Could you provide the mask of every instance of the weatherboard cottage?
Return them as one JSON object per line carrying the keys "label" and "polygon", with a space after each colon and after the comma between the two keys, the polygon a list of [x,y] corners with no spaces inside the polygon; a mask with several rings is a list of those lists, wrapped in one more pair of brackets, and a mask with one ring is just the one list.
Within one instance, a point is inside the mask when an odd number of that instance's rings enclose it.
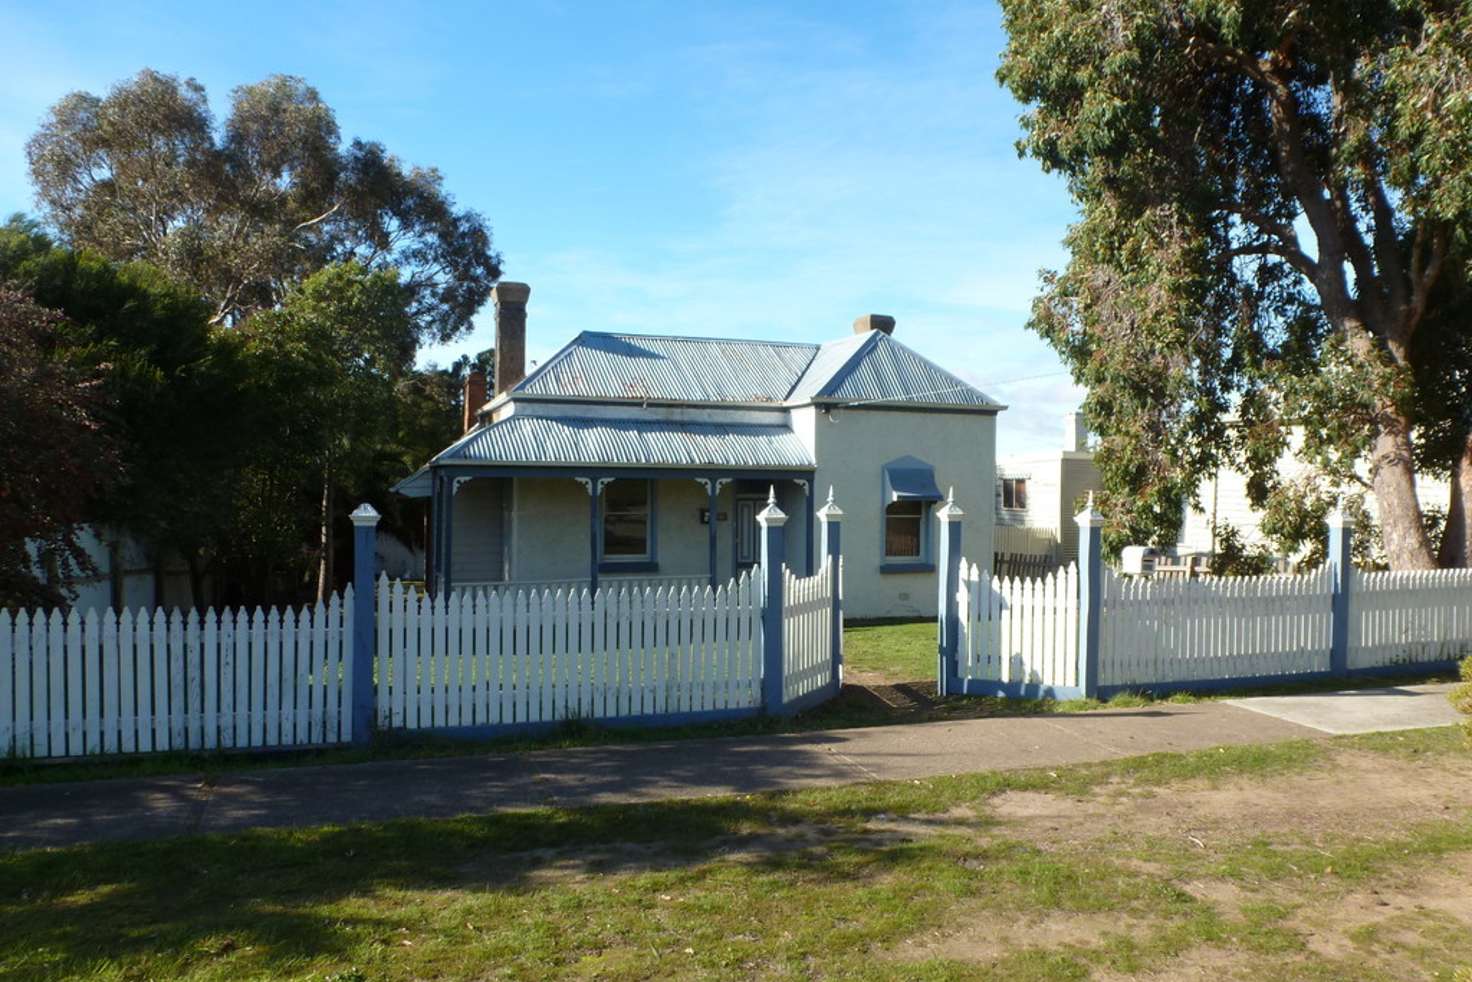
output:
{"label": "weatherboard cottage", "polygon": [[935,614],[937,523],[932,513],[950,487],[962,511],[968,555],[992,555],[995,424],[1002,405],[892,338],[894,318],[870,314],[856,319],[852,335],[823,344],[582,332],[536,370],[525,375],[527,285],[507,282],[496,287],[495,384],[488,401],[484,376],[472,375],[466,386],[466,434],[394,488],[399,494],[430,499],[428,579],[434,591],[507,586],[589,586],[628,581],[646,586],[722,583],[759,560],[756,516],[773,491],[787,521],[788,564],[801,575],[818,565],[815,514],[832,487],[844,512],[843,545],[846,616],[853,618]]}

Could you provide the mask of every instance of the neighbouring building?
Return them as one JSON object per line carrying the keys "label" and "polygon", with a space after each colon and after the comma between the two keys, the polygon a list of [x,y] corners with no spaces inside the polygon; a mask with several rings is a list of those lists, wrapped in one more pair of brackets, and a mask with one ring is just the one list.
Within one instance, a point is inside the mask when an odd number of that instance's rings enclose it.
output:
{"label": "neighbouring building", "polygon": [[1080,412],[1065,414],[1061,444],[1057,448],[1003,457],[997,462],[995,560],[999,572],[1026,571],[1075,562],[1078,551],[1078,529],[1074,519],[1088,493],[1101,489],[1099,475],[1088,446],[1089,433]]}
{"label": "neighbouring building", "polygon": [[467,382],[465,435],[395,487],[399,494],[428,499],[431,529],[427,579],[436,591],[515,584],[587,586],[617,581],[678,584],[720,583],[759,562],[758,514],[771,492],[787,515],[788,565],[801,574],[817,568],[816,513],[832,487],[844,514],[845,609],[849,617],[929,616],[937,609],[935,509],[950,487],[964,512],[965,555],[985,563],[992,554],[997,402],[894,339],[894,318],[870,314],[855,320],[852,335],[823,344],[583,332],[528,375],[524,375],[528,286],[504,282],[495,289],[497,355],[493,389],[476,374]]}

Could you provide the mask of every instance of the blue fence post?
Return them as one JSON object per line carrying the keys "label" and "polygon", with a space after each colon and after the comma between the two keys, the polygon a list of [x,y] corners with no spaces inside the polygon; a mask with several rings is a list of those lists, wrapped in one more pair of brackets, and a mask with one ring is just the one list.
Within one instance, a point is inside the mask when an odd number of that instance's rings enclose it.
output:
{"label": "blue fence post", "polygon": [[1330,670],[1333,675],[1342,677],[1348,675],[1348,659],[1350,616],[1349,604],[1353,565],[1351,554],[1354,521],[1338,507],[1329,515],[1326,523],[1328,538],[1327,558],[1331,577],[1331,629]]}
{"label": "blue fence post", "polygon": [[355,744],[368,744],[371,740],[375,708],[373,668],[375,645],[375,603],[376,529],[381,515],[370,505],[364,502],[350,515],[354,528],[354,572],[353,581],[354,601],[352,613],[353,637],[353,682],[351,696],[352,739]]}
{"label": "blue fence post", "polygon": [[762,684],[763,706],[766,712],[776,714],[782,711],[784,704],[784,662],[783,625],[785,554],[785,526],[788,516],[777,506],[774,485],[769,492],[768,504],[756,517],[761,530],[761,566],[763,578],[762,608],[763,642],[763,667]]}
{"label": "blue fence post", "polygon": [[842,684],[843,662],[842,647],[843,633],[841,558],[841,530],[843,511],[835,504],[833,488],[830,484],[826,502],[817,512],[821,533],[821,550],[824,564],[830,567],[832,579],[831,631],[832,643],[832,674],[835,694]]}
{"label": "blue fence post", "polygon": [[1079,529],[1079,544],[1078,555],[1079,567],[1078,678],[1085,698],[1095,698],[1098,694],[1099,686],[1100,630],[1103,575],[1102,552],[1102,527],[1105,519],[1095,508],[1091,491],[1084,509],[1074,517]]}
{"label": "blue fence post", "polygon": [[935,514],[940,526],[938,564],[938,638],[937,693],[942,696],[951,694],[953,683],[959,677],[958,648],[960,629],[958,598],[961,559],[963,510],[956,506],[952,487],[945,503]]}

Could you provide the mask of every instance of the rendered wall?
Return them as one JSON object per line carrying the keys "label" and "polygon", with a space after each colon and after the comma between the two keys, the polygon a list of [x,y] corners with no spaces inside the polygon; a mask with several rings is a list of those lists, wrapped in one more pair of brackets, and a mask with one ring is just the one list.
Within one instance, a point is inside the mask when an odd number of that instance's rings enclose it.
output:
{"label": "rendered wall", "polygon": [[[991,567],[995,497],[995,415],[843,407],[830,414],[818,413],[809,421],[817,465],[817,501],[821,504],[831,483],[844,514],[845,615],[850,618],[927,617],[936,614],[938,582],[934,572],[912,573],[883,572],[883,465],[907,454],[931,464],[942,493],[953,486],[957,503],[964,511],[963,553],[967,559]],[[937,521],[932,517],[927,520],[933,560]]]}

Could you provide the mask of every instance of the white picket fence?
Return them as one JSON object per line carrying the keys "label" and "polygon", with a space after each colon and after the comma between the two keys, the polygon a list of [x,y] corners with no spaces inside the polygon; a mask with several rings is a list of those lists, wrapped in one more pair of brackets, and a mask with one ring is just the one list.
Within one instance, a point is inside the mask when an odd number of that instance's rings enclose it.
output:
{"label": "white picket fence", "polygon": [[1472,654],[1472,568],[1425,571],[1354,572],[1350,592],[1349,668],[1353,669],[1452,660]]}
{"label": "white picket fence", "polygon": [[634,589],[614,585],[596,590],[480,590],[432,598],[383,577],[378,584],[377,711],[380,728],[406,729],[541,723],[572,719],[598,720],[758,707],[761,700],[761,602],[751,574],[745,573],[721,587]]}
{"label": "white picket fence", "polygon": [[989,577],[979,566],[963,560],[957,597],[960,623],[957,656],[960,678],[1051,686],[1072,686],[1078,684],[1078,572],[1073,564],[1039,579]]}
{"label": "white picket fence", "polygon": [[0,757],[58,757],[160,751],[234,749],[327,744],[351,740],[352,643],[351,588],[343,596],[333,595],[328,604],[300,609],[187,613],[160,609],[116,612],[107,610],[0,613]]}
{"label": "white picket fence", "polygon": [[1122,577],[1107,569],[1103,570],[1100,630],[1099,683],[1103,686],[1261,678],[1330,670],[1331,625],[1331,582],[1328,567],[1310,574],[1249,577],[1163,578]]}
{"label": "white picket fence", "polygon": [[823,690],[834,683],[832,602],[836,591],[841,591],[841,559],[839,564],[826,563],[812,576],[800,578],[784,567],[783,648],[783,702],[792,702]]}

